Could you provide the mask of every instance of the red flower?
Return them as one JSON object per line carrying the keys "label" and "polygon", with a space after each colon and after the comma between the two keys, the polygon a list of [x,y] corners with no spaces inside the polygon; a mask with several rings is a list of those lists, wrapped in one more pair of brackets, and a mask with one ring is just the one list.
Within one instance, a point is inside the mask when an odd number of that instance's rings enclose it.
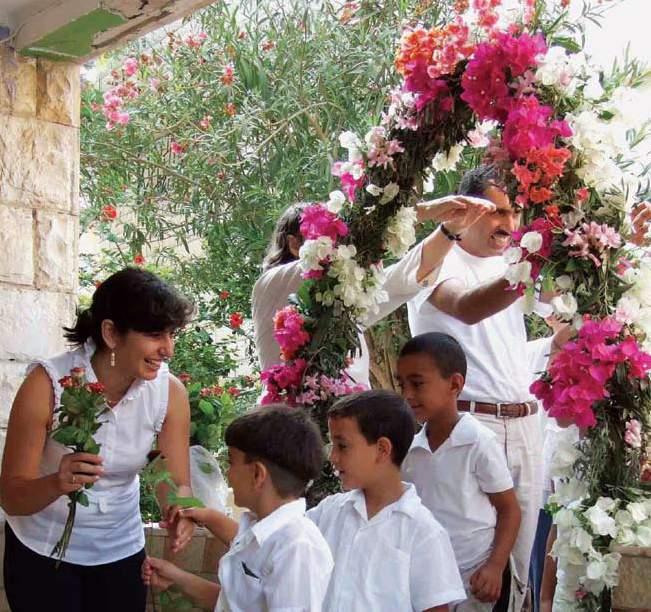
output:
{"label": "red flower", "polygon": [[118,215],[118,211],[113,205],[107,205],[102,208],[101,216],[104,221],[112,221],[116,219]]}
{"label": "red flower", "polygon": [[134,263],[139,266],[144,265],[145,261],[144,255],[140,254],[136,254],[133,259]]}
{"label": "red flower", "polygon": [[271,50],[275,47],[275,43],[273,41],[269,40],[265,42],[264,42],[261,47],[264,52],[267,52]]}
{"label": "red flower", "polygon": [[75,382],[71,376],[65,376],[58,381],[60,385],[64,388],[71,388],[75,386]]}
{"label": "red flower", "polygon": [[235,312],[230,315],[230,326],[234,329],[239,329],[241,326],[244,320],[244,318],[242,314],[238,312]]}
{"label": "red flower", "polygon": [[231,86],[234,82],[234,69],[233,65],[229,64],[224,67],[222,76],[220,78],[221,83],[226,86]]}
{"label": "red flower", "polygon": [[227,391],[232,397],[236,397],[239,396],[240,392],[240,390],[236,387],[232,386],[228,388]]}
{"label": "red flower", "polygon": [[185,372],[184,372],[180,374],[179,373],[178,379],[184,384],[186,384],[192,380],[192,379],[191,375]]}
{"label": "red flower", "polygon": [[104,393],[105,391],[105,387],[102,383],[98,382],[94,382],[90,383],[87,383],[85,389],[86,387],[86,390],[94,394],[100,395]]}
{"label": "red flower", "polygon": [[232,117],[236,115],[237,111],[235,104],[229,102],[225,105],[224,110],[226,114]]}
{"label": "red flower", "polygon": [[76,367],[72,369],[71,370],[71,376],[74,378],[83,378],[85,375],[85,368],[81,367]]}
{"label": "red flower", "polygon": [[219,294],[219,298],[222,300],[226,300],[230,296],[230,292],[226,290],[222,290]]}

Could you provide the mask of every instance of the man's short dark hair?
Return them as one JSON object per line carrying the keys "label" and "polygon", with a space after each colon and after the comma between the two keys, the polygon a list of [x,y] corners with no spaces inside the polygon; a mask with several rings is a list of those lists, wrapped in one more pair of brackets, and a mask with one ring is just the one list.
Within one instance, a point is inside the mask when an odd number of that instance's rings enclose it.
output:
{"label": "man's short dark hair", "polygon": [[233,420],[225,432],[225,441],[228,446],[233,447],[245,453],[247,461],[261,461],[269,471],[274,488],[281,497],[301,496],[310,480],[318,476],[325,461],[322,438],[316,425],[303,410],[278,404],[255,409]]}
{"label": "man's short dark hair", "polygon": [[375,443],[382,437],[388,438],[392,446],[392,461],[396,466],[400,467],[412,443],[416,428],[416,424],[410,407],[400,395],[388,390],[372,390],[346,396],[338,400],[328,411],[328,418],[353,418],[357,423],[360,431],[368,443]]}
{"label": "man's short dark hair", "polygon": [[490,164],[484,164],[470,170],[464,174],[459,184],[458,191],[458,195],[463,195],[481,197],[485,197],[486,189],[492,185],[500,186],[502,181],[495,166]]}
{"label": "man's short dark hair", "polygon": [[437,332],[431,332],[418,335],[410,339],[402,348],[400,352],[400,357],[416,354],[426,354],[431,358],[442,377],[446,379],[456,373],[461,374],[465,380],[467,369],[467,362],[465,354],[459,342],[450,335]]}

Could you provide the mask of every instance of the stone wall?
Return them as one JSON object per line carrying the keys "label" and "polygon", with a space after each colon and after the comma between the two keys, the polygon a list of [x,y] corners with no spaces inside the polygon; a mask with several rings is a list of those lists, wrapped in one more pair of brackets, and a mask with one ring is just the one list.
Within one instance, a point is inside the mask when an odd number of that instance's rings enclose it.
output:
{"label": "stone wall", "polygon": [[61,326],[73,320],[77,273],[79,153],[79,110],[80,100],[79,69],[77,65],[22,58],[6,47],[0,47],[0,452],[4,444],[4,436],[11,404],[28,362],[37,357],[50,356],[64,349]]}

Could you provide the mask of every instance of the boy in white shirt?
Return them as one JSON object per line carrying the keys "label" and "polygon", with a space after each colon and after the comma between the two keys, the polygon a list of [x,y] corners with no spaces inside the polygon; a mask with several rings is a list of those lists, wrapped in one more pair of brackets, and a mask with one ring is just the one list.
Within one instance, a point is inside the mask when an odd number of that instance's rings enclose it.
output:
{"label": "boy in white shirt", "polygon": [[414,439],[403,465],[403,477],[414,484],[425,505],[449,533],[462,577],[468,593],[468,599],[453,609],[457,611],[490,611],[501,594],[503,576],[519,529],[521,513],[504,453],[497,443],[495,434],[468,413],[458,414],[457,398],[464,385],[466,372],[466,358],[460,344],[448,334],[434,332],[416,336],[404,345],[398,361],[398,378],[404,397],[409,403],[416,417],[424,426]]}
{"label": "boy in white shirt", "polygon": [[415,423],[408,405],[395,393],[388,391],[368,391],[340,399],[328,412],[328,424],[332,446],[330,458],[347,492],[330,496],[308,512],[330,545],[335,561],[335,566],[324,607],[328,612],[445,612],[453,602],[464,599],[465,595],[448,535],[421,502],[412,485],[401,482],[400,466],[413,438]]}
{"label": "boy in white shirt", "polygon": [[184,516],[200,521],[217,536],[231,542],[229,551],[219,561],[219,585],[182,570],[169,561],[150,557],[143,563],[143,580],[159,589],[165,589],[174,584],[201,607],[219,612],[264,612],[269,611],[298,612],[320,612],[333,567],[333,561],[328,545],[314,524],[305,517],[305,500],[301,497],[308,482],[319,475],[323,462],[323,445],[318,429],[302,410],[281,406],[267,406],[234,419],[225,432],[230,464],[228,476],[236,505],[252,510],[243,515],[239,526],[223,514],[209,509],[194,509],[183,512]]}

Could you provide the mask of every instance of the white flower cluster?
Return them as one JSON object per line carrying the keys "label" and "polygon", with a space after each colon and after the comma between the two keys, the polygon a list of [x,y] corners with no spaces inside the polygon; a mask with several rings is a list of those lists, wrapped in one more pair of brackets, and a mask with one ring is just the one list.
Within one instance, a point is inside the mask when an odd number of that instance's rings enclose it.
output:
{"label": "white flower cluster", "polygon": [[388,301],[388,295],[383,288],[384,280],[384,273],[381,265],[373,265],[367,270],[360,266],[355,258],[357,252],[354,245],[340,245],[335,248],[332,240],[326,236],[322,236],[316,239],[306,240],[299,251],[300,267],[305,272],[324,272],[326,261],[329,265],[326,275],[336,279],[337,282],[332,289],[315,294],[316,300],[328,306],[332,306],[338,299],[345,307],[354,309],[356,317],[360,320],[366,319],[369,315],[378,313],[380,303]]}
{"label": "white flower cluster", "polygon": [[403,256],[416,241],[415,225],[417,220],[416,212],[413,207],[407,207],[403,206],[396,213],[387,226],[384,236],[384,244],[387,251],[394,257],[399,258]]}
{"label": "white flower cluster", "polygon": [[568,96],[573,96],[579,87],[583,86],[583,97],[594,100],[602,97],[604,92],[599,82],[598,74],[589,66],[583,53],[568,54],[564,48],[557,46],[550,46],[545,55],[537,56],[538,67],[535,74],[535,79],[541,84],[555,88],[559,93]]}
{"label": "white flower cluster", "polygon": [[[600,497],[592,503],[588,501],[588,491],[584,484],[574,477],[573,467],[582,454],[575,441],[575,434],[568,430],[559,434],[558,446],[552,464],[552,473],[555,478],[556,491],[549,499],[549,503],[561,506],[554,516],[554,523],[557,528],[557,537],[552,550],[552,555],[557,558],[557,586],[554,601],[554,610],[578,610],[581,597],[588,593],[599,595],[604,587],[613,588],[618,583],[618,568],[621,555],[613,549],[616,545],[633,546],[651,546],[651,499],[629,502],[608,497]],[[600,544],[604,537],[610,538],[610,545],[606,550]]]}
{"label": "white flower cluster", "polygon": [[642,346],[645,351],[651,352],[651,263],[648,259],[640,260],[639,266],[628,270],[623,277],[625,281],[632,284],[631,288],[621,297],[616,306],[615,317],[621,322],[627,324],[633,324],[643,331],[646,336]]}

